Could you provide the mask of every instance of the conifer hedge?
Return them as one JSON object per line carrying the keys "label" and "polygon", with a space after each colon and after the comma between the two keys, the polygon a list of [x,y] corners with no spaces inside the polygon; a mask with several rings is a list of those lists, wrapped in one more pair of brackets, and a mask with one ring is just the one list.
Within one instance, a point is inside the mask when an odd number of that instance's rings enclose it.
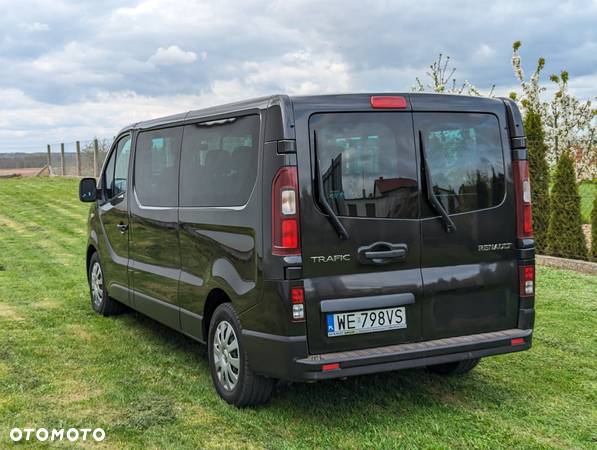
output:
{"label": "conifer hedge", "polygon": [[569,151],[564,151],[558,161],[554,178],[554,183],[551,195],[551,207],[548,231],[548,253],[555,256],[578,259],[587,259],[587,250],[585,238],[583,233],[580,209],[580,197],[576,181],[574,163]]}
{"label": "conifer hedge", "polygon": [[524,116],[524,127],[527,138],[528,155],[531,187],[531,196],[533,208],[533,227],[535,242],[535,248],[538,253],[544,253],[547,249],[547,233],[549,224],[550,210],[549,185],[549,167],[546,159],[547,147],[545,143],[543,126],[540,114],[529,109]]}

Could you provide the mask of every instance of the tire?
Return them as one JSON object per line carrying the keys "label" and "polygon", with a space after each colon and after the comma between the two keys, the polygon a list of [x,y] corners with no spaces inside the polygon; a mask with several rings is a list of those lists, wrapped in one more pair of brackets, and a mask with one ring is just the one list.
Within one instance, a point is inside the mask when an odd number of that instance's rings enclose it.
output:
{"label": "tire", "polygon": [[273,391],[275,380],[255,374],[249,367],[249,361],[242,340],[240,321],[234,309],[230,303],[225,303],[218,306],[214,312],[209,326],[208,345],[208,353],[210,372],[216,391],[226,402],[240,408],[267,403],[271,398]]}
{"label": "tire", "polygon": [[443,364],[428,366],[428,370],[437,374],[442,375],[462,375],[467,373],[477,366],[480,361],[480,357],[475,359],[470,359]]}
{"label": "tire", "polygon": [[97,252],[92,255],[89,265],[88,281],[90,288],[91,305],[94,311],[105,316],[115,315],[123,312],[124,306],[115,300],[109,297],[105,281],[103,268]]}

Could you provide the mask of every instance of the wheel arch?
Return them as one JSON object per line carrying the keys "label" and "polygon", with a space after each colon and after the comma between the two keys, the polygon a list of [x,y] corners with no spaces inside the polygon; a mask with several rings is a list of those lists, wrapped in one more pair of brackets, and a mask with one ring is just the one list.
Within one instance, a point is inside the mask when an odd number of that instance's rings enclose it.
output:
{"label": "wheel arch", "polygon": [[204,311],[202,323],[202,333],[204,341],[208,343],[208,336],[210,323],[214,312],[219,305],[226,303],[232,303],[232,299],[230,297],[223,289],[219,288],[213,288],[208,295],[206,299],[204,307]]}
{"label": "wheel arch", "polygon": [[96,248],[93,244],[89,244],[87,248],[86,255],[86,269],[87,277],[89,277],[90,262],[93,255],[93,254],[97,252]]}

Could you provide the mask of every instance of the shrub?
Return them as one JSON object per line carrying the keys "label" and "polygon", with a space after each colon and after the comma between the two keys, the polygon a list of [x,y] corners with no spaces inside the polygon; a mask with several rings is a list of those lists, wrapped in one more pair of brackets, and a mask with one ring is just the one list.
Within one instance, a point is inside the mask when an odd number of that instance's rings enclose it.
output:
{"label": "shrub", "polygon": [[544,253],[547,248],[547,232],[549,223],[550,211],[549,186],[549,167],[546,160],[547,147],[544,141],[544,132],[540,114],[532,110],[528,110],[525,115],[524,122],[524,126],[528,144],[528,154],[533,210],[533,226],[535,241],[535,248],[538,253]]}
{"label": "shrub", "polygon": [[551,196],[551,208],[548,232],[548,253],[555,256],[579,259],[587,259],[587,251],[585,239],[582,229],[580,209],[580,198],[576,181],[574,163],[570,154],[567,150],[561,154],[557,164]]}
{"label": "shrub", "polygon": [[597,191],[595,191],[595,197],[593,200],[593,210],[591,213],[591,255],[596,262],[597,260]]}

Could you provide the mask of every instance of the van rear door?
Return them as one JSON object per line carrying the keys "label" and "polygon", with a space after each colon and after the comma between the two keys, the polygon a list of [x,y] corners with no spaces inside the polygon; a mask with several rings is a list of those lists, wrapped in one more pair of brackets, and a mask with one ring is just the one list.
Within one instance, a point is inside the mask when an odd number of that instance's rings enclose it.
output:
{"label": "van rear door", "polygon": [[[360,111],[342,111],[342,101],[335,105],[327,99],[324,107],[333,111],[315,113],[295,103],[296,128],[301,196],[301,220],[302,254],[307,322],[308,343],[311,354],[381,346],[420,340],[422,326],[421,317],[422,281],[420,268],[419,173],[410,110],[375,111],[371,108],[369,95],[351,97],[350,106]],[[347,232],[347,237],[331,223],[325,202]]]}
{"label": "van rear door", "polygon": [[[506,124],[503,104],[496,100],[477,100],[478,112],[413,112],[417,150],[422,157],[423,175],[421,221],[421,262],[425,297],[421,300],[422,336],[425,340],[494,331],[516,327],[518,310],[518,284],[514,193]],[[430,108],[434,99],[426,103],[427,96],[419,100],[419,110]],[[442,207],[449,216],[449,221],[441,217]],[[449,104],[442,103],[443,110],[450,110]],[[417,99],[412,99],[417,111]],[[485,110],[478,105],[487,103]],[[441,206],[433,206],[434,200]]]}

